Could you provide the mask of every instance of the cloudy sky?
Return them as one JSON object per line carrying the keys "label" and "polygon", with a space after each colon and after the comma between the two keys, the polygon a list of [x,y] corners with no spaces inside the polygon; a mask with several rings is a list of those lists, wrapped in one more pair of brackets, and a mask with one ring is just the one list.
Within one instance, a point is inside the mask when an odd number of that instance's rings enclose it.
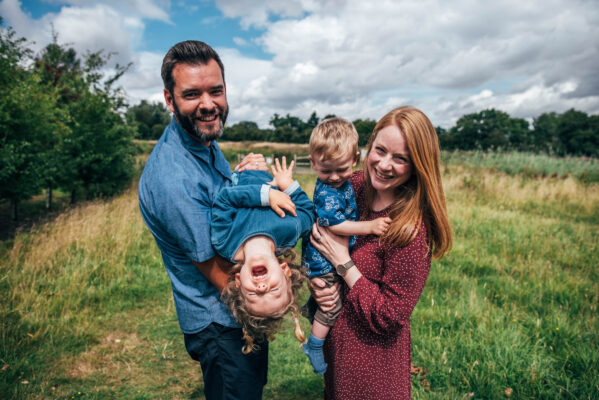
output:
{"label": "cloudy sky", "polygon": [[132,61],[134,66],[120,81],[132,105],[142,100],[163,101],[159,66],[166,51],[178,41],[192,39],[205,41],[218,51],[225,65],[228,97],[231,110],[229,124],[249,119],[265,127],[274,113],[296,115],[306,120],[313,110],[320,116],[335,114],[349,119],[364,118],[377,119],[397,105],[411,104],[428,114],[434,124],[450,128],[461,115],[492,107],[505,111],[514,117],[532,118],[549,111],[561,112],[572,108],[599,115],[599,2],[595,0],[506,0],[484,1],[467,0],[377,1],[353,0],[192,0],[1,0],[0,11],[5,26],[11,26],[20,35],[35,43],[32,47],[39,49],[51,41],[53,27],[60,42],[75,48],[80,54],[101,49],[118,53],[113,59],[122,64]]}

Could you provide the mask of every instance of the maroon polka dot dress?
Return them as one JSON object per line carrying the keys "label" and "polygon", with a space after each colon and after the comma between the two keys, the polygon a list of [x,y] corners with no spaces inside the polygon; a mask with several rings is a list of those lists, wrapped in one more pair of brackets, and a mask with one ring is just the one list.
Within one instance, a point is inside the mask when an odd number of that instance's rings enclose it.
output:
{"label": "maroon polka dot dress", "polygon": [[[384,399],[409,399],[411,395],[410,366],[410,316],[424,287],[430,268],[430,253],[427,244],[425,228],[423,224],[414,240],[404,248],[394,247],[380,243],[376,235],[358,236],[351,256],[362,275],[350,291],[345,285],[342,312],[327,337],[324,349],[328,367],[325,376],[325,399],[351,400]],[[363,190],[364,180],[363,171],[356,171],[350,179],[356,193],[358,207],[361,214],[366,210]],[[383,210],[372,215],[370,219],[386,216],[389,210]]]}

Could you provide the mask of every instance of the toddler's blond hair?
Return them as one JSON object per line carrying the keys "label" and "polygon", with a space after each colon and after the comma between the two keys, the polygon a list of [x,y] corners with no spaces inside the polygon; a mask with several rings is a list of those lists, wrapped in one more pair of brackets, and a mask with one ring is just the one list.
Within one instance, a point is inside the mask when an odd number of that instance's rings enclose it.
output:
{"label": "toddler's blond hair", "polygon": [[351,154],[357,157],[359,136],[354,126],[351,122],[339,117],[328,118],[320,122],[313,130],[311,134],[309,144],[311,158],[325,161],[334,160],[345,156]]}

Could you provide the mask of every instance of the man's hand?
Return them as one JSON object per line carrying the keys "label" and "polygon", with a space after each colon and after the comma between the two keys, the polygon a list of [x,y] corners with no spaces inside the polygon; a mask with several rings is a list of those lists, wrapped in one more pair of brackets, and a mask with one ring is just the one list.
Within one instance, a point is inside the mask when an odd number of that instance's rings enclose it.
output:
{"label": "man's hand", "polygon": [[261,170],[268,171],[267,167],[266,162],[263,155],[259,154],[250,153],[245,156],[241,162],[236,166],[234,170],[238,172],[241,172],[245,170]]}
{"label": "man's hand", "polygon": [[297,216],[296,211],[296,207],[290,196],[283,192],[274,188],[270,188],[269,193],[269,202],[271,207],[281,218],[285,217],[285,209],[294,216]]}
{"label": "man's hand", "polygon": [[284,155],[282,158],[282,165],[279,161],[277,157],[275,160],[275,164],[271,165],[271,169],[274,180],[268,183],[276,186],[283,191],[287,189],[291,185],[293,181],[293,173],[294,161],[291,161],[289,167],[287,167],[286,158]]}
{"label": "man's hand", "polygon": [[385,234],[387,231],[391,222],[392,222],[392,219],[388,217],[381,217],[371,221],[371,233],[379,236]]}
{"label": "man's hand", "polygon": [[327,312],[332,310],[339,299],[340,293],[340,283],[338,282],[329,288],[325,288],[326,284],[324,281],[319,278],[311,278],[309,282],[314,298],[319,306],[323,312]]}

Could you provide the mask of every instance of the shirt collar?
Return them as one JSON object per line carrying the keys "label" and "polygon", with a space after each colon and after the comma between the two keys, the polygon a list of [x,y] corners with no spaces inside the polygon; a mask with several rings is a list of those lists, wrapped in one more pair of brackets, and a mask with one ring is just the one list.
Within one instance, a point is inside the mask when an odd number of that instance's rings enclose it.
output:
{"label": "shirt collar", "polygon": [[209,146],[207,146],[194,139],[183,129],[174,116],[173,117],[169,128],[179,137],[183,146],[196,157],[206,161],[209,165],[213,165],[218,172],[224,177],[229,180],[231,179],[231,175],[230,166],[222,154],[218,145],[215,140],[211,141]]}

